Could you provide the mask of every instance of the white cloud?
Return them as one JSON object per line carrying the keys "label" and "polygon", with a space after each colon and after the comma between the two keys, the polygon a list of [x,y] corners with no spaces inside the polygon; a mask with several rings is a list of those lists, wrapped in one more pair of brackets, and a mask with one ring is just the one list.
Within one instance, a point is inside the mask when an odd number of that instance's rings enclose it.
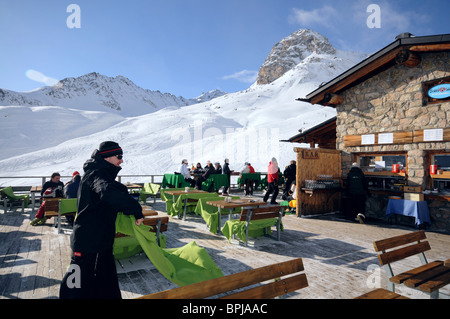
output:
{"label": "white cloud", "polygon": [[321,8],[308,11],[304,10],[295,8],[292,9],[292,13],[289,17],[289,22],[295,24],[299,24],[304,26],[319,25],[329,26],[331,21],[338,21],[339,16],[338,11],[334,8],[330,6],[325,6]]}
{"label": "white cloud", "polygon": [[26,76],[30,79],[37,82],[43,83],[48,86],[51,86],[58,85],[59,81],[53,78],[48,77],[46,76],[42,73],[38,71],[31,69],[26,71]]}
{"label": "white cloud", "polygon": [[421,25],[425,23],[429,22],[429,16],[425,13],[420,13],[412,11],[404,11],[396,10],[390,3],[386,2],[382,2],[380,5],[382,21],[382,28],[385,27],[389,29],[395,30],[397,32],[406,32],[411,29],[417,25]]}
{"label": "white cloud", "polygon": [[232,79],[237,80],[244,83],[253,83],[256,81],[258,73],[258,71],[247,70],[243,70],[233,74],[224,76],[222,78],[223,80],[227,80]]}

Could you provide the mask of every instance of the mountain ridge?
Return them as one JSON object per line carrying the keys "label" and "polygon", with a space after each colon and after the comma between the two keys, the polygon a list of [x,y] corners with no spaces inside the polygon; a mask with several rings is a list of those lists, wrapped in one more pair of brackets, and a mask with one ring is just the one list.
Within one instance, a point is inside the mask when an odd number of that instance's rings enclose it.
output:
{"label": "mountain ridge", "polygon": [[0,105],[7,106],[62,106],[68,108],[82,109],[88,111],[107,111],[112,110],[123,116],[137,116],[149,113],[168,106],[175,106],[179,107],[207,101],[210,94],[212,98],[226,94],[218,90],[207,92],[196,98],[191,99],[187,99],[183,97],[178,97],[170,93],[162,93],[159,91],[153,91],[139,87],[126,77],[121,75],[115,77],[111,77],[93,72],[77,77],[68,77],[61,80],[54,86],[47,86],[27,92],[16,92],[10,90],[0,89]]}

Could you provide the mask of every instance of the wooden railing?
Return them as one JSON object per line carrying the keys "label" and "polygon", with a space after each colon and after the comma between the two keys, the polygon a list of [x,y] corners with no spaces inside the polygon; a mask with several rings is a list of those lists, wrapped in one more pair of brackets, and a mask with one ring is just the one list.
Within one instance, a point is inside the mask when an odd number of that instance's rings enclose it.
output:
{"label": "wooden railing", "polygon": [[[46,181],[50,179],[50,176],[0,176],[0,188],[9,186],[13,186],[15,190],[19,190],[23,188],[23,190],[29,190],[32,186],[43,185]],[[130,182],[139,184],[140,183],[150,182],[152,183],[161,184],[164,174],[149,174],[147,175],[119,175],[116,179],[120,182]],[[236,186],[238,175],[231,175],[231,182],[232,186]],[[65,183],[71,180],[72,176],[61,175],[61,180]],[[261,171],[261,176],[263,177],[268,174]]]}
{"label": "wooden railing", "polygon": [[[13,186],[19,188],[29,188],[33,186],[42,185],[48,180],[50,179],[50,176],[0,176],[0,188],[9,186]],[[131,182],[135,183],[139,183],[138,180],[142,180],[142,183],[146,182],[157,183],[161,183],[164,175],[156,174],[151,174],[147,175],[119,175],[116,179],[120,182],[129,180]],[[65,183],[71,180],[72,176],[61,175],[61,180]],[[16,183],[13,182],[15,179]]]}

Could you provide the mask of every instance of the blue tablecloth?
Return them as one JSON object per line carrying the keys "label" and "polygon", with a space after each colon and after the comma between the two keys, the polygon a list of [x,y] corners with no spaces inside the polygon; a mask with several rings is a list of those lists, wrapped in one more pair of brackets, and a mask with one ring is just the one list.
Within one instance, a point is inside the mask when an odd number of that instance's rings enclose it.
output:
{"label": "blue tablecloth", "polygon": [[429,212],[426,201],[416,201],[397,199],[390,199],[386,211],[386,217],[390,217],[393,214],[415,217],[415,221],[416,227],[425,223],[431,224]]}

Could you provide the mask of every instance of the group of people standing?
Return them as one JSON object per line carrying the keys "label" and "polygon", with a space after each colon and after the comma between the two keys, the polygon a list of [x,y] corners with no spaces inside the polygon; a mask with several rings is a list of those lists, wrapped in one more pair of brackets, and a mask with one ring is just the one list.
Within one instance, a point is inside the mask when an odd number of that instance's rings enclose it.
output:
{"label": "group of people standing", "polygon": [[[203,182],[207,180],[212,174],[226,174],[228,177],[228,184],[230,185],[231,180],[230,179],[231,175],[234,171],[229,168],[229,159],[224,160],[223,169],[219,162],[215,162],[213,167],[212,162],[208,161],[204,169],[199,162],[196,167],[192,166],[192,169],[189,169],[189,163],[187,159],[183,159],[181,165],[179,172],[183,175],[185,181],[189,183],[193,188],[200,189]],[[267,177],[268,181],[268,189],[263,199],[266,203],[272,194],[270,204],[277,204],[276,199],[279,193],[279,175],[280,171],[277,159],[273,157],[269,164]],[[286,183],[285,189],[283,193],[283,199],[287,199],[288,196],[292,195],[291,191],[291,185],[295,182],[296,174],[296,162],[292,160],[283,173]],[[253,195],[253,188],[254,184],[253,180],[248,179],[240,181],[245,184],[245,195],[249,196]],[[255,170],[250,162],[246,162],[239,173],[242,178],[242,174],[255,173]],[[223,191],[223,195],[228,195],[229,187],[225,187]]]}
{"label": "group of people standing", "polygon": [[[232,172],[229,168],[229,159],[225,159],[224,167],[222,167],[219,162],[215,162],[213,167],[212,162],[208,160],[204,168],[200,165],[202,164],[198,162],[196,167],[192,166],[192,169],[189,169],[189,164],[187,159],[183,159],[181,165],[180,170],[180,174],[183,175],[185,181],[190,184],[190,186],[196,189],[201,189],[202,183],[208,179],[212,174],[224,174],[228,175],[228,184],[230,184],[230,177]],[[225,187],[223,192],[227,193],[229,187]],[[192,175],[190,174],[192,170]]]}

